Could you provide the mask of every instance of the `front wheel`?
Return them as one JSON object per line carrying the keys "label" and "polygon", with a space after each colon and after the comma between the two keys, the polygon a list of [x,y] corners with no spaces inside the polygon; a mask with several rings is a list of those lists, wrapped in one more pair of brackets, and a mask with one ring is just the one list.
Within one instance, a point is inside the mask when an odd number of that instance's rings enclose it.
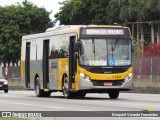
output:
{"label": "front wheel", "polygon": [[117,90],[113,90],[108,92],[110,98],[113,99],[117,99],[119,95],[119,91]]}
{"label": "front wheel", "polygon": [[73,97],[73,93],[69,90],[69,82],[67,77],[65,77],[63,81],[63,94],[65,98],[70,99]]}
{"label": "front wheel", "polygon": [[8,89],[6,89],[5,88],[4,93],[8,93]]}

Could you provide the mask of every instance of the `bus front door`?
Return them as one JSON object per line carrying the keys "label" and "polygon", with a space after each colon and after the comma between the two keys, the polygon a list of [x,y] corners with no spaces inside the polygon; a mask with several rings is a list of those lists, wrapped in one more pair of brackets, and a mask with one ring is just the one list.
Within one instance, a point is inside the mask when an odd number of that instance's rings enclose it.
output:
{"label": "bus front door", "polygon": [[48,88],[48,85],[47,85],[49,82],[49,40],[44,40],[43,47],[43,64],[42,62],[43,66],[43,88]]}
{"label": "bus front door", "polygon": [[76,36],[70,36],[69,52],[69,89],[72,89],[72,83],[75,83],[75,74],[76,70],[75,72],[76,65],[75,67],[76,64],[75,61],[76,61],[74,49],[74,45],[76,38]]}

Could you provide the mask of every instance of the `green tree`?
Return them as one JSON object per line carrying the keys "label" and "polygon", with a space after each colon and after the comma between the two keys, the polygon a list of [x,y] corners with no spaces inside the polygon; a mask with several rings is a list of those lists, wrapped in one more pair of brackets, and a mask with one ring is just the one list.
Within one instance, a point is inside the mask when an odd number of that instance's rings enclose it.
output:
{"label": "green tree", "polygon": [[78,24],[84,24],[89,23],[87,24],[91,23],[91,19],[89,15],[89,10],[91,9],[89,9],[91,5],[91,0],[67,0],[59,4],[63,5],[60,9],[60,10],[55,16],[56,20],[60,20],[61,24],[69,25],[73,24],[71,25]]}
{"label": "green tree", "polygon": [[55,16],[56,20],[60,20],[61,22],[61,24],[112,24],[116,22],[118,23],[133,22],[141,21],[141,22],[145,21],[149,21],[160,20],[160,15],[159,17],[160,11],[160,1],[158,0],[67,0],[64,2],[60,4],[63,5],[60,9],[60,10]]}
{"label": "green tree", "polygon": [[149,21],[160,20],[160,15],[159,17],[160,11],[160,1],[158,0],[125,0],[125,2],[122,2],[121,10],[120,14],[120,18],[122,19],[126,19],[130,22],[134,22],[141,21],[141,22],[145,21]]}
{"label": "green tree", "polygon": [[159,17],[160,11],[160,1],[158,0],[143,0],[139,1],[139,6],[137,7],[137,11],[139,11],[138,16],[139,20],[144,21],[149,21],[160,20],[160,15]]}
{"label": "green tree", "polygon": [[138,1],[140,0],[126,0],[126,1],[121,3],[121,5],[119,17],[122,19],[123,19],[124,22],[129,22],[127,21],[132,22],[138,21],[137,20],[137,10],[136,6],[137,6],[139,2]]}
{"label": "green tree", "polygon": [[60,8],[60,10],[55,16],[56,20],[60,20],[61,24],[67,24],[65,25],[72,24],[105,24],[107,23],[106,19],[107,9],[106,5],[107,7],[109,0],[105,1],[107,0],[67,0],[60,4],[64,5]]}
{"label": "green tree", "polygon": [[120,11],[120,9],[121,5],[119,0],[110,0],[107,7],[106,6],[107,11],[106,15],[103,16],[107,16],[105,18],[106,22],[107,20],[106,24],[120,23],[124,22],[122,21],[124,20],[119,17]]}
{"label": "green tree", "polygon": [[29,2],[26,0],[21,4],[13,5],[2,7],[0,7],[0,62],[18,62],[19,58],[20,60],[20,55],[21,39],[23,35],[31,34],[36,33],[43,32],[48,28],[53,26],[53,24],[50,19],[49,16],[51,12],[46,11],[46,9],[44,8],[40,8],[30,2]]}

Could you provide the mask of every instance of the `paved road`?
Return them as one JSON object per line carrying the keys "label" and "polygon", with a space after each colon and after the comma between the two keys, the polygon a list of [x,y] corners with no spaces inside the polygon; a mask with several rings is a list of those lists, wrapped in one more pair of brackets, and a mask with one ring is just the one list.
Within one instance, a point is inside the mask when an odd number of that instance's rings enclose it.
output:
{"label": "paved road", "polygon": [[[154,111],[160,111],[160,95],[158,94],[144,94],[124,93],[120,93],[120,95],[118,99],[114,100],[109,99],[109,98],[108,94],[87,94],[85,98],[69,99],[65,99],[62,95],[62,94],[58,92],[56,93],[52,93],[50,98],[40,98],[36,97],[34,91],[10,91],[7,94],[2,91],[0,91],[0,111],[141,111],[145,110]],[[143,117],[139,118],[135,117],[137,118],[129,118],[131,119],[136,120],[138,119],[143,120],[149,119],[147,120],[156,120],[160,119],[160,116],[159,118],[153,117]],[[88,119],[96,120],[97,118],[83,118],[83,120]],[[114,118],[106,118],[115,120],[115,116]],[[128,120],[128,118],[123,118],[123,120]],[[59,118],[59,120],[65,119],[63,118]],[[122,118],[118,118],[118,120],[122,120]],[[104,119],[102,118],[98,118],[99,120]],[[72,118],[66,118],[68,120]]]}

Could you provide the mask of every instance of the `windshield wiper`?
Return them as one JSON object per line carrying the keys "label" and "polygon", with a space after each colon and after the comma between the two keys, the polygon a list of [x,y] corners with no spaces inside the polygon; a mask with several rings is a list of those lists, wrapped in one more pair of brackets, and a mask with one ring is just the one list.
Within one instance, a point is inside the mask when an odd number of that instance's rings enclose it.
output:
{"label": "windshield wiper", "polygon": [[111,43],[112,49],[111,47],[112,58],[113,60],[113,52],[115,49],[113,45],[113,44],[112,40]]}
{"label": "windshield wiper", "polygon": [[92,40],[92,51],[94,54],[94,61],[95,59],[95,42],[93,37]]}
{"label": "windshield wiper", "polygon": [[113,52],[115,51],[117,44],[119,40],[118,37],[113,45],[113,41],[111,41],[111,46],[112,46],[111,50],[112,48],[112,59],[113,57]]}
{"label": "windshield wiper", "polygon": [[117,44],[119,40],[118,38],[117,38],[114,44],[114,47],[112,43],[113,51],[116,49]]}

